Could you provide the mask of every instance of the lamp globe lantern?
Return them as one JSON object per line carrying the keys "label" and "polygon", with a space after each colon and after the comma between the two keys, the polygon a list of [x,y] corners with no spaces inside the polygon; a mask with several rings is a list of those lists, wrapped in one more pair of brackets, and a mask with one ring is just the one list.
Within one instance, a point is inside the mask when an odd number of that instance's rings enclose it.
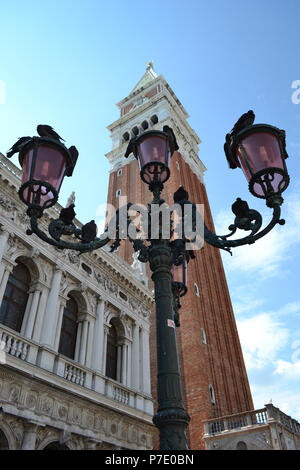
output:
{"label": "lamp globe lantern", "polygon": [[142,134],[131,139],[125,154],[126,159],[132,152],[138,161],[140,169],[140,175],[142,180],[149,185],[149,188],[153,193],[156,189],[161,191],[164,183],[170,178],[170,160],[175,150],[179,148],[177,144],[175,136],[172,129],[168,126],[164,126],[163,131],[153,130],[142,133]]}

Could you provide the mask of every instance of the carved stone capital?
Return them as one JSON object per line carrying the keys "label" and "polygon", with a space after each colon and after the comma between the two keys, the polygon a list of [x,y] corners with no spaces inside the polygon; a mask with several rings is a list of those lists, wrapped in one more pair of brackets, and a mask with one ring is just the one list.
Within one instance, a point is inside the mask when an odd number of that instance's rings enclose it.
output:
{"label": "carved stone capital", "polygon": [[5,236],[7,238],[9,237],[11,233],[4,224],[0,223],[0,236]]}

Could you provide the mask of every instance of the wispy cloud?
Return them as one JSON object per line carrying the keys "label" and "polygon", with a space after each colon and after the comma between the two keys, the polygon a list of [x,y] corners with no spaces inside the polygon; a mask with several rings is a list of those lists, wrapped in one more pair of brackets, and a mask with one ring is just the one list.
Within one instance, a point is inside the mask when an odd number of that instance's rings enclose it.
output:
{"label": "wispy cloud", "polygon": [[238,285],[235,285],[231,291],[231,295],[233,307],[234,312],[237,318],[251,315],[264,305],[266,299],[257,297],[256,290],[256,286],[252,284],[247,284],[243,283]]}
{"label": "wispy cloud", "polygon": [[247,319],[237,321],[237,325],[242,346],[247,370],[248,369],[262,369],[268,367],[273,367],[278,354],[286,345],[289,337],[289,330],[280,322],[273,313],[261,313],[259,314]]}
{"label": "wispy cloud", "polygon": [[300,377],[300,360],[295,362],[280,360],[277,361],[277,366],[274,372],[276,374],[284,375],[286,379],[295,379],[299,381]]}
{"label": "wispy cloud", "polygon": [[237,321],[238,329],[254,402],[256,408],[263,407],[271,398],[275,406],[279,407],[282,411],[296,419],[300,420],[300,395],[298,391],[300,384],[300,335],[297,339],[297,331],[292,326],[291,320],[300,315],[300,300],[286,303],[275,311],[260,312],[251,317],[241,318]]}

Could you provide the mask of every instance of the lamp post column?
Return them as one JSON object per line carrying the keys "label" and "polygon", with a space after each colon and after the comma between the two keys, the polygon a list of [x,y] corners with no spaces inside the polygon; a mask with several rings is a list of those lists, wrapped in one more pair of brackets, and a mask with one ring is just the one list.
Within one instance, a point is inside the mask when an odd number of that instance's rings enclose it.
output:
{"label": "lamp post column", "polygon": [[168,240],[153,240],[149,251],[150,267],[152,271],[152,278],[155,288],[156,316],[157,342],[157,362],[158,394],[158,409],[156,414],[153,418],[153,422],[160,432],[160,450],[188,450],[186,431],[190,418],[184,408],[177,351],[175,328],[173,320],[173,310],[172,305],[173,297],[171,287],[171,275],[172,255]]}

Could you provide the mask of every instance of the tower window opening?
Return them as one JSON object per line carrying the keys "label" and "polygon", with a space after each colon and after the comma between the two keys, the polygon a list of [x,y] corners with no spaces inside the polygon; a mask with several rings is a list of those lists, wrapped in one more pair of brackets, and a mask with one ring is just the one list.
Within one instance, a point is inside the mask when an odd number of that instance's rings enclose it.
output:
{"label": "tower window opening", "polygon": [[215,395],[214,390],[212,385],[210,383],[209,388],[209,389],[211,401],[212,404],[215,404]]}
{"label": "tower window opening", "polygon": [[131,131],[134,136],[137,136],[139,134],[139,130],[137,126],[136,126],[131,130],[133,131]]}
{"label": "tower window opening", "polygon": [[116,192],[116,197],[122,196],[121,195],[121,189],[118,189]]}
{"label": "tower window opening", "polygon": [[143,130],[146,130],[149,126],[148,122],[146,120],[142,122],[141,126]]}
{"label": "tower window opening", "polygon": [[129,133],[127,132],[125,132],[122,137],[123,137],[123,141],[125,142],[129,140]]}
{"label": "tower window opening", "polygon": [[201,330],[202,342],[205,344],[207,344],[206,334],[204,329],[202,327]]}
{"label": "tower window opening", "polygon": [[196,296],[200,297],[199,288],[197,284],[195,282],[194,284],[195,292]]}
{"label": "tower window opening", "polygon": [[150,120],[151,120],[152,125],[154,125],[158,123],[158,119],[157,115],[153,115]]}
{"label": "tower window opening", "polygon": [[121,176],[122,174],[122,169],[119,169],[117,173],[117,176]]}

